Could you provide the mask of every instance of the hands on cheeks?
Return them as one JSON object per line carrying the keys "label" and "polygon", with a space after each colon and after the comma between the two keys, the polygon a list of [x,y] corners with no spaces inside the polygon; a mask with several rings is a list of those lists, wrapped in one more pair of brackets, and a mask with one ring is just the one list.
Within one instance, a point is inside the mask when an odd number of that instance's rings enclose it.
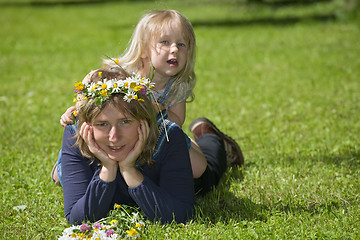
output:
{"label": "hands on cheeks", "polygon": [[93,127],[88,123],[83,123],[80,129],[79,134],[83,138],[89,149],[91,153],[93,153],[97,159],[99,159],[102,163],[102,165],[109,166],[119,164],[119,167],[133,167],[136,165],[136,161],[139,156],[143,150],[145,146],[150,130],[148,123],[144,120],[141,120],[138,129],[137,128],[138,134],[138,139],[134,146],[134,148],[129,152],[124,160],[120,162],[110,159],[108,155],[104,150],[99,147],[94,138]]}
{"label": "hands on cheeks", "polygon": [[88,146],[91,153],[102,162],[102,167],[99,175],[102,180],[109,182],[114,181],[116,177],[117,171],[117,164],[119,167],[122,175],[129,186],[135,186],[139,184],[143,181],[143,177],[141,173],[136,169],[136,161],[139,156],[142,152],[145,146],[150,130],[148,123],[142,119],[138,128],[137,127],[138,135],[138,139],[133,148],[122,161],[118,161],[110,159],[108,155],[104,150],[99,147],[94,138],[93,127],[87,123],[83,123],[79,132],[80,135]]}

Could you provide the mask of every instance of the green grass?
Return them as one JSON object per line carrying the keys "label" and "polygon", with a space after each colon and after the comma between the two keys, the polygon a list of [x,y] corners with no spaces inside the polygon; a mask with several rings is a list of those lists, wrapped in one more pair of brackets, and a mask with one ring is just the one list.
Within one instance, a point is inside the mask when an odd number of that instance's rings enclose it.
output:
{"label": "green grass", "polygon": [[[359,26],[355,21],[337,21],[338,11],[336,3],[326,2],[309,5],[274,7],[266,5],[247,5],[236,2],[221,3],[198,1],[195,5],[189,1],[179,4],[174,1],[146,1],[80,5],[0,5],[0,69],[2,74],[0,100],[0,221],[0,239],[54,239],[68,226],[64,216],[62,190],[51,182],[50,173],[61,144],[63,128],[59,124],[60,115],[71,104],[73,82],[82,78],[91,69],[98,68],[104,55],[116,56],[124,49],[135,25],[143,13],[150,9],[173,8],[182,12],[193,22],[198,44],[196,71],[198,79],[195,102],[189,104],[184,130],[188,133],[187,127],[194,118],[201,116],[209,117],[219,128],[235,138],[243,149],[246,163],[243,169],[229,169],[218,188],[202,199],[198,199],[196,219],[186,225],[149,225],[146,239],[360,239],[360,183],[359,178],[360,114],[360,61]],[[18,211],[12,207],[26,205],[26,209]]]}

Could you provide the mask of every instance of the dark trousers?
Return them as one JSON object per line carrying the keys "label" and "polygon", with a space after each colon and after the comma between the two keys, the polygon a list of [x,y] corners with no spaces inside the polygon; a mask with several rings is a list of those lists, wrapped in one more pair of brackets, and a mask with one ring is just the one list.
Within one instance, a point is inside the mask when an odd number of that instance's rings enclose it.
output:
{"label": "dark trousers", "polygon": [[204,134],[199,139],[195,140],[203,152],[207,161],[207,167],[205,171],[200,178],[194,179],[195,189],[195,193],[198,195],[204,195],[218,185],[220,179],[223,175],[227,167],[226,154],[223,140],[216,135],[212,134]]}

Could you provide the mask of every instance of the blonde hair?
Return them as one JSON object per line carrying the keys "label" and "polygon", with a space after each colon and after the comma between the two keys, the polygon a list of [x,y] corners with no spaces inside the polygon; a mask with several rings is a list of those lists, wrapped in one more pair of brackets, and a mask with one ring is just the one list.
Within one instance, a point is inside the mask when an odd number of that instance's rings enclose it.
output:
{"label": "blonde hair", "polygon": [[[170,89],[171,96],[165,101],[165,106],[187,99],[187,103],[194,100],[194,95],[193,90],[196,83],[196,76],[194,71],[196,52],[196,42],[193,28],[190,22],[180,13],[174,10],[159,10],[157,11],[153,11],[143,16],[138,23],[129,42],[129,44],[123,55],[119,57],[119,64],[125,69],[130,72],[137,72],[145,67],[142,57],[141,56],[148,48],[148,43],[153,43],[155,38],[159,36],[164,29],[172,28],[174,27],[178,29],[182,32],[183,36],[187,42],[187,60],[184,68],[177,75],[172,78],[173,83]],[[114,61],[110,60],[104,60],[103,65],[109,67],[116,67]]]}
{"label": "blonde hair", "polygon": [[[78,129],[81,129],[82,124],[86,122],[92,124],[97,116],[100,114],[107,104],[111,104],[126,115],[131,117],[138,121],[144,120],[149,124],[150,132],[145,147],[138,159],[138,164],[141,165],[145,164],[152,165],[153,163],[152,159],[159,134],[159,130],[157,124],[155,112],[152,106],[151,100],[147,97],[143,95],[144,102],[136,101],[126,102],[123,100],[124,94],[113,94],[107,102],[101,106],[95,103],[94,99],[88,99],[79,110],[79,115]],[[100,69],[95,71],[94,71],[90,77],[90,82],[97,82],[101,79],[98,78],[100,70],[102,73],[102,77],[110,79],[124,79],[128,76],[130,76],[126,71],[122,70],[112,71],[108,71],[105,69]],[[95,159],[95,157],[90,151],[87,145],[78,132],[75,137],[77,138],[75,145],[78,145],[83,156],[93,159]]]}

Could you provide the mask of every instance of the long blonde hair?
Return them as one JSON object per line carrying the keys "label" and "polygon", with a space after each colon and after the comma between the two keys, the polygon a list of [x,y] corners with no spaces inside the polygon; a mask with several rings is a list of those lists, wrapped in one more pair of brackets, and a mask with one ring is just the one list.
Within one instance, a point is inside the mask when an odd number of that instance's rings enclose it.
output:
{"label": "long blonde hair", "polygon": [[[144,68],[145,65],[141,56],[148,48],[149,43],[153,43],[155,38],[159,36],[164,29],[175,28],[182,32],[183,36],[187,42],[187,60],[184,68],[175,76],[171,79],[174,81],[170,90],[171,95],[164,104],[166,106],[175,102],[183,101],[186,98],[188,103],[194,100],[194,95],[193,90],[196,83],[196,76],[194,71],[196,54],[196,43],[194,30],[190,22],[180,13],[174,10],[159,10],[157,11],[153,11],[143,16],[138,23],[129,42],[128,46],[124,52],[119,58],[119,64],[125,69],[130,72],[137,72]],[[107,60],[102,63],[107,67],[117,67],[113,60]]]}

